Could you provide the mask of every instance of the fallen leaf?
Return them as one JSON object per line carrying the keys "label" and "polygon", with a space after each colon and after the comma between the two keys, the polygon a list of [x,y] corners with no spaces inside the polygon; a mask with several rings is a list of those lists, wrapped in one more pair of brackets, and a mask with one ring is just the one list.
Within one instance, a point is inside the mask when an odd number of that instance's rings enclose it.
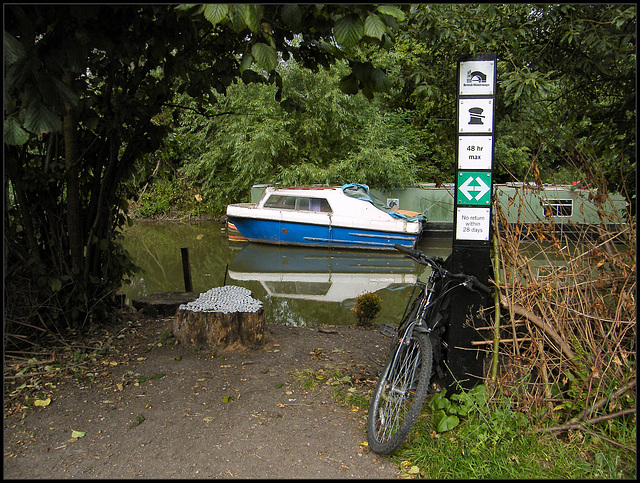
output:
{"label": "fallen leaf", "polygon": [[72,430],[72,434],[71,437],[77,439],[81,438],[85,436],[86,432]]}
{"label": "fallen leaf", "polygon": [[128,429],[131,429],[136,427],[144,421],[146,421],[145,420],[144,416],[140,414],[136,414],[136,417],[134,421],[129,425]]}
{"label": "fallen leaf", "polygon": [[35,400],[34,402],[34,406],[44,407],[49,405],[51,403],[51,399],[49,398],[42,400]]}

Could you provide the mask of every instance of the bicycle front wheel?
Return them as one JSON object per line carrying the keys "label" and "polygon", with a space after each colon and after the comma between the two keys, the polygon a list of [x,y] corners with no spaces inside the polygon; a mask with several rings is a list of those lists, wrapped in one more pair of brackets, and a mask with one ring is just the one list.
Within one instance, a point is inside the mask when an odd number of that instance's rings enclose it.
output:
{"label": "bicycle front wheel", "polygon": [[368,413],[368,436],[369,446],[372,451],[382,455],[391,453],[401,445],[411,430],[421,410],[428,391],[428,385],[431,377],[433,356],[431,341],[428,335],[415,331],[410,339],[399,344],[395,351],[391,353],[378,380]]}

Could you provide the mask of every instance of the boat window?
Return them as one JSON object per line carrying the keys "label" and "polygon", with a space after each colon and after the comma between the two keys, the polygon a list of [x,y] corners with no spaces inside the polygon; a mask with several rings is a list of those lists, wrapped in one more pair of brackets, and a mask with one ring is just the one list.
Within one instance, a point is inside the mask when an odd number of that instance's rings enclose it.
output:
{"label": "boat window", "polygon": [[309,198],[297,198],[295,204],[295,208],[297,211],[301,211],[301,210],[305,211],[309,211]]}
{"label": "boat window", "polygon": [[566,217],[571,217],[573,214],[573,199],[547,199],[546,201],[542,202],[545,216]]}
{"label": "boat window", "polygon": [[266,201],[264,205],[265,208],[270,208],[283,209],[294,210],[296,207],[296,201],[295,197],[273,194]]}
{"label": "boat window", "polygon": [[323,198],[311,198],[309,202],[309,211],[331,213],[331,208],[327,200]]}
{"label": "boat window", "polygon": [[288,210],[306,211],[330,213],[331,209],[329,204],[326,199],[322,198],[297,197],[293,196],[288,196],[273,194],[266,201],[264,205],[265,208],[283,209]]}

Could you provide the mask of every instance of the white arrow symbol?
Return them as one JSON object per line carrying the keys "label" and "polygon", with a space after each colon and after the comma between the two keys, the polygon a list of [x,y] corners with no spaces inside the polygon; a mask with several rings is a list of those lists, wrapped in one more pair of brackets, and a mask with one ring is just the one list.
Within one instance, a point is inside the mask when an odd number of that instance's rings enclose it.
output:
{"label": "white arrow symbol", "polygon": [[478,192],[475,197],[475,200],[479,200],[489,191],[489,187],[480,177],[476,177],[475,180],[479,186],[469,186],[473,181],[473,177],[471,176],[465,180],[465,181],[460,187],[459,189],[465,196],[470,201],[473,197],[471,192]]}

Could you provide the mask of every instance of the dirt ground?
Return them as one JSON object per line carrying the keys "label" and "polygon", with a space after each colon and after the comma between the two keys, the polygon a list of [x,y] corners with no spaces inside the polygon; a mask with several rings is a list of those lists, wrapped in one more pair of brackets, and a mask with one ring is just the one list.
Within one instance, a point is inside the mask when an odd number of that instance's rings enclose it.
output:
{"label": "dirt ground", "polygon": [[[333,395],[339,389],[343,395],[364,394],[375,384],[375,376],[385,359],[389,341],[376,330],[353,327],[297,328],[268,324],[269,340],[264,348],[226,353],[175,343],[166,331],[171,328],[172,318],[147,318],[140,316],[109,331],[112,341],[101,355],[74,370],[64,370],[39,381],[39,388],[45,388],[51,403],[16,411],[9,410],[5,399],[4,440],[4,478],[351,478],[396,478],[400,468],[388,458],[371,454],[366,446],[366,408],[348,404]],[[15,386],[20,380],[10,379]]]}

